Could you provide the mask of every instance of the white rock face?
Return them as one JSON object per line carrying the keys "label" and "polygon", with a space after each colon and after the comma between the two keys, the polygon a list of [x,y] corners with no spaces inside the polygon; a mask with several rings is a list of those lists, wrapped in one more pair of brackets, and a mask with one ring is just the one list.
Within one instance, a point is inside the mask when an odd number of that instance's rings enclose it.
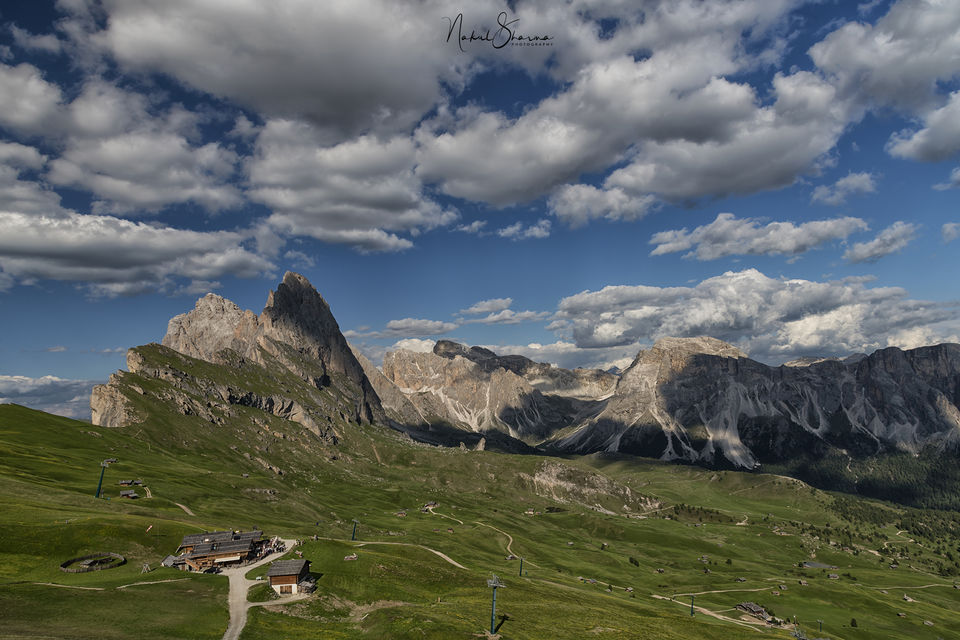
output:
{"label": "white rock face", "polygon": [[[900,449],[915,452],[928,445],[959,447],[960,439],[960,345],[942,345],[912,350],[886,349],[863,357],[813,359],[773,368],[754,361],[737,348],[714,338],[666,338],[640,353],[609,392],[595,372],[542,371],[535,363],[441,340],[433,353],[394,352],[384,359],[384,377],[429,421],[441,420],[462,429],[482,432],[499,431],[547,449],[576,453],[617,452],[751,468],[759,464],[841,449],[862,455]],[[599,394],[588,400],[544,392],[537,383],[568,390],[581,383],[568,383],[576,377],[593,379]]]}
{"label": "white rock face", "polygon": [[96,425],[111,427],[121,427],[141,422],[143,418],[137,414],[126,398],[120,391],[117,385],[117,377],[114,373],[107,384],[93,386],[90,399],[91,413],[91,422]]}
{"label": "white rock face", "polygon": [[354,354],[372,385],[377,394],[384,409],[388,411],[388,415],[401,424],[408,426],[425,426],[430,422],[396,385],[384,376],[379,369],[362,354],[354,348]]}
{"label": "white rock face", "polygon": [[604,450],[636,453],[668,459],[699,460],[749,468],[761,462],[788,459],[797,455],[821,454],[834,447],[866,455],[896,448],[915,452],[929,444],[956,447],[960,441],[960,345],[948,344],[905,351],[891,347],[865,357],[817,360],[773,368],[751,360],[734,347],[712,339],[666,339],[638,355],[603,410],[554,443],[560,449],[581,452]]}
{"label": "white rock face", "polygon": [[470,349],[456,343],[440,340],[432,353],[418,353],[402,350],[388,353],[384,358],[383,374],[417,409],[428,421],[443,422],[465,430],[480,432],[498,431],[529,443],[542,442],[557,430],[567,427],[573,419],[598,401],[583,398],[591,393],[610,394],[613,390],[617,376],[599,371],[570,371],[534,362],[519,356],[498,356],[492,352],[475,347]]}
{"label": "white rock face", "polygon": [[236,304],[213,293],[209,293],[197,301],[194,309],[188,313],[177,315],[169,321],[167,332],[163,339],[162,344],[189,356],[211,362],[215,362],[217,352],[226,349],[231,349],[241,354],[247,353],[255,343],[255,339],[260,329],[258,318],[252,311],[241,310]]}

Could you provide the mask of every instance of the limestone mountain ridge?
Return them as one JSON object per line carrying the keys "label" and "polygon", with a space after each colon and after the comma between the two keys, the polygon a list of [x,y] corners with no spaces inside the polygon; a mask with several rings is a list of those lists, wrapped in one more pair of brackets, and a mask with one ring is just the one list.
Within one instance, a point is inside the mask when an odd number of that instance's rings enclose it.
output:
{"label": "limestone mountain ridge", "polygon": [[[107,384],[94,387],[91,397],[92,423],[120,427],[142,421],[147,416],[139,415],[131,398],[147,393],[145,381],[163,384],[153,393],[182,415],[199,415],[212,422],[229,420],[232,405],[253,407],[299,423],[318,434],[327,434],[327,426],[336,423],[385,423],[385,414],[375,391],[343,336],[325,300],[302,275],[288,272],[275,291],[270,293],[262,313],[258,315],[212,293],[200,298],[192,311],[171,318],[161,344],[129,349],[127,359],[128,370],[115,373]],[[205,372],[200,376],[185,373],[188,368]],[[209,363],[216,367],[201,367],[198,363]]]}
{"label": "limestone mountain ridge", "polygon": [[487,432],[498,430],[545,450],[560,453],[621,453],[747,469],[804,455],[820,455],[832,451],[862,456],[898,451],[916,453],[927,447],[956,449],[960,442],[960,345],[946,344],[905,350],[893,347],[846,358],[812,358],[774,367],[752,360],[736,347],[710,337],[662,338],[653,347],[640,351],[632,364],[619,377],[608,373],[610,387],[594,385],[594,394],[563,395],[566,389],[549,381],[557,379],[598,379],[599,372],[557,370],[547,376],[520,357],[501,357],[486,349],[440,341],[432,353],[392,352],[385,357],[383,375],[423,417],[431,416],[467,431]]}
{"label": "limestone mountain ridge", "polygon": [[115,373],[108,384],[95,387],[91,396],[92,422],[118,428],[151,420],[151,413],[169,411],[226,428],[243,421],[262,427],[275,419],[295,423],[325,442],[336,442],[351,425],[390,427],[428,444],[545,454],[627,454],[720,467],[748,469],[797,459],[839,455],[864,459],[887,454],[960,449],[960,344],[944,344],[905,350],[893,347],[845,358],[802,358],[777,367],[757,362],[732,345],[710,337],[663,338],[639,353],[624,372],[563,368],[515,355],[499,355],[488,349],[440,339],[428,353],[400,350],[387,353],[380,369],[349,346],[325,300],[303,276],[287,272],[259,315],[213,293],[200,298],[192,310],[171,319],[161,343],[130,349],[126,370]]}

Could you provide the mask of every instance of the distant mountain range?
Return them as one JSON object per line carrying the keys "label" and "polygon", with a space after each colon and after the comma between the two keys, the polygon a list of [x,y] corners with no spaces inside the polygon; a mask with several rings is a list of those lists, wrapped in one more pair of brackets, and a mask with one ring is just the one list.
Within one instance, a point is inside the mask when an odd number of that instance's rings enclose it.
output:
{"label": "distant mountain range", "polygon": [[[926,451],[955,453],[960,447],[960,344],[944,344],[908,350],[889,348],[844,359],[810,357],[773,368],[750,359],[736,347],[709,337],[663,339],[640,353],[623,373],[584,369],[568,370],[441,339],[430,354],[400,350],[386,354],[381,370],[350,348],[322,296],[300,275],[287,273],[259,316],[211,293],[199,300],[191,312],[172,318],[162,344],[131,349],[126,371],[93,390],[91,401],[93,423],[118,427],[146,420],[136,396],[156,394],[154,405],[229,422],[231,405],[245,405],[299,422],[319,435],[336,439],[336,430],[363,423],[390,426],[431,444],[492,448],[516,452],[630,454],[720,467],[750,469],[763,465],[835,456],[857,459]],[[209,366],[187,366],[183,358]]]}

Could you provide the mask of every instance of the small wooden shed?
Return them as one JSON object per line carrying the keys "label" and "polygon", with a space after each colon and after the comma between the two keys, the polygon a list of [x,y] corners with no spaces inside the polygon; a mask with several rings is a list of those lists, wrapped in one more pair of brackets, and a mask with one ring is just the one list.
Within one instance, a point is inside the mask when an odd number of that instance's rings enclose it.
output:
{"label": "small wooden shed", "polygon": [[270,586],[279,594],[283,595],[299,593],[299,582],[308,581],[310,574],[309,569],[310,561],[305,559],[296,559],[292,560],[282,560],[272,563],[267,573]]}

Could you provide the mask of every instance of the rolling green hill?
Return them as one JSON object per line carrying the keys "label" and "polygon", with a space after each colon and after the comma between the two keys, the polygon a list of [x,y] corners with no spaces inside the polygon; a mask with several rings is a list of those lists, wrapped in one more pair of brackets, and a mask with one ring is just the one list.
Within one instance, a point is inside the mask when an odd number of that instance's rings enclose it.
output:
{"label": "rolling green hill", "polygon": [[[495,572],[507,586],[498,591],[497,620],[502,638],[791,638],[793,626],[778,628],[747,622],[734,608],[739,602],[754,601],[781,618],[797,618],[810,638],[960,638],[960,590],[954,588],[960,540],[960,514],[930,512],[824,493],[793,479],[769,475],[714,471],[636,459],[595,456],[563,459],[428,447],[382,427],[343,423],[334,444],[298,424],[247,406],[231,408],[252,413],[227,424],[156,410],[141,424],[114,430],[6,404],[0,407],[0,638],[221,638],[228,621],[226,578],[157,568],[186,532],[259,526],[269,535],[300,538],[319,582],[316,594],[294,605],[252,608],[242,638],[480,638],[489,627],[491,591],[485,582]],[[57,565],[70,558],[99,551],[121,552],[129,561],[121,568],[85,574],[63,574]],[[142,479],[151,497],[119,499],[119,479]],[[102,459],[118,458],[105,472],[105,499],[94,499]],[[809,559],[838,569],[799,568]],[[251,599],[267,599],[264,586],[250,591]],[[354,518],[359,521],[359,541],[350,541]],[[431,513],[420,508],[432,500],[439,504]],[[689,615],[692,594],[697,615]]]}

